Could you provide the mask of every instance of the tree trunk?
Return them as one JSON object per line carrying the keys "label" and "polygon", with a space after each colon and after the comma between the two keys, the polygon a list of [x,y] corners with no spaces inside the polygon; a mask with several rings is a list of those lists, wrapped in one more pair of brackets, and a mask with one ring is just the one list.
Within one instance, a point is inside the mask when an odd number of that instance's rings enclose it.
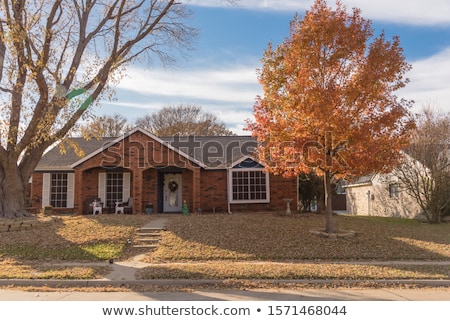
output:
{"label": "tree trunk", "polygon": [[331,176],[329,171],[325,171],[324,174],[324,183],[325,201],[325,205],[326,223],[325,232],[330,233],[334,233],[335,229],[333,220],[332,203],[332,193],[331,180]]}
{"label": "tree trunk", "polygon": [[24,182],[18,166],[17,166],[16,162],[10,162],[0,167],[0,217],[10,218],[17,217],[27,216],[28,214],[26,210],[27,181]]}
{"label": "tree trunk", "polygon": [[[432,208],[431,211],[431,215],[430,213],[431,219],[429,219],[429,222],[433,224],[440,224],[441,222],[442,211],[441,210],[438,206],[434,206],[433,210]],[[440,205],[439,203],[438,205]]]}

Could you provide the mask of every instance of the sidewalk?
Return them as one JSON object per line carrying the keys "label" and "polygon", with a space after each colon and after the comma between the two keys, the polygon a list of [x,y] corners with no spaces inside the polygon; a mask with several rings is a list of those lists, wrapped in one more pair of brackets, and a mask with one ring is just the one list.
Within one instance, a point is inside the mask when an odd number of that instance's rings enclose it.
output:
{"label": "sidewalk", "polygon": [[0,301],[422,301],[450,301],[450,288],[403,289],[397,288],[393,289],[301,289],[297,290],[283,289],[246,289],[242,290],[224,289],[203,289],[191,291],[166,291],[144,292],[66,292],[62,291],[48,292],[33,292],[19,291],[12,289],[4,290],[0,289]]}

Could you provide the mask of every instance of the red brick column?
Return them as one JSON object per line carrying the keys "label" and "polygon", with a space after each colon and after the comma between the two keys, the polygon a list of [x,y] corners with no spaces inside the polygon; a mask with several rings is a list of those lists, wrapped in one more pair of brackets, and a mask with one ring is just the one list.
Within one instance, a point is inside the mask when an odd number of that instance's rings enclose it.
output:
{"label": "red brick column", "polygon": [[143,200],[144,197],[143,192],[143,170],[139,168],[134,168],[132,173],[133,177],[132,184],[133,184],[132,188],[133,192],[132,196],[133,200],[133,213],[136,214],[142,214],[143,212],[143,205],[144,207]]}
{"label": "red brick column", "polygon": [[197,168],[193,168],[193,178],[192,182],[193,194],[193,207],[190,212],[194,212],[199,208],[201,208],[201,183],[200,179],[201,177],[200,168],[196,167]]}
{"label": "red brick column", "polygon": [[83,170],[78,168],[79,169],[75,169],[74,174],[74,213],[79,214],[86,214],[88,213],[83,213],[83,203],[84,199],[83,186]]}

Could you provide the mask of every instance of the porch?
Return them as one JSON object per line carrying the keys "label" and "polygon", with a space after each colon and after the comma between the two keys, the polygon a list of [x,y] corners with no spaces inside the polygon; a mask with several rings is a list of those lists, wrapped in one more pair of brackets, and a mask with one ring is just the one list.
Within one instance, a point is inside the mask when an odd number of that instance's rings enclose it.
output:
{"label": "porch", "polygon": [[198,208],[200,203],[200,169],[189,169],[172,166],[142,169],[116,168],[108,168],[96,167],[80,171],[75,171],[75,191],[76,199],[75,206],[81,214],[93,214],[92,204],[95,200],[101,204],[102,213],[116,213],[115,202],[126,202],[131,199],[132,208],[130,213],[135,214],[146,213],[146,208],[152,207],[152,213],[181,213],[184,200],[190,210]]}

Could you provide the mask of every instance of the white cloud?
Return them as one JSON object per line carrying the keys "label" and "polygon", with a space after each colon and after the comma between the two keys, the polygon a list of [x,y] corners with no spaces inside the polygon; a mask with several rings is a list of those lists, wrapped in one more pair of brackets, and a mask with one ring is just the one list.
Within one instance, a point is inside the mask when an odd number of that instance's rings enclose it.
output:
{"label": "white cloud", "polygon": [[421,0],[375,0],[344,0],[343,2],[348,8],[356,7],[361,8],[363,16],[375,20],[379,20],[410,25],[446,25],[450,24],[450,1],[446,0],[429,0],[425,1]]}
{"label": "white cloud", "polygon": [[255,97],[260,91],[260,87],[257,81],[256,70],[256,65],[254,68],[250,67],[235,67],[230,69],[192,70],[173,71],[161,69],[159,70],[144,70],[130,67],[127,71],[127,77],[120,82],[117,88],[136,92],[147,95],[151,98],[151,95],[177,97],[180,101],[192,99],[196,99],[200,101],[217,101],[240,104],[245,104],[252,103]]}
{"label": "white cloud", "polygon": [[314,0],[238,0],[231,4],[230,1],[222,0],[188,0],[187,3],[193,5],[209,7],[231,7],[261,10],[261,9],[274,10],[290,11],[303,10],[309,8],[313,4]]}
{"label": "white cloud", "polygon": [[250,133],[242,130],[246,125],[245,120],[253,117],[253,106],[256,96],[263,93],[256,74],[256,60],[255,66],[211,67],[212,69],[190,70],[171,70],[161,69],[147,70],[131,67],[127,69],[127,76],[117,85],[117,101],[109,102],[102,102],[103,107],[99,112],[113,113],[126,111],[126,115],[131,121],[148,113],[156,112],[165,106],[172,106],[182,104],[195,104],[201,106],[204,111],[214,114],[222,121],[236,134],[249,135]]}
{"label": "white cloud", "polygon": [[[378,20],[413,25],[446,25],[450,24],[450,1],[446,0],[429,0],[425,1],[421,0],[343,0],[343,4],[349,8],[357,7],[361,9],[364,17],[374,20]],[[237,2],[236,7],[258,10],[267,10],[297,12],[301,12],[310,8],[315,0],[242,0]],[[230,7],[229,2],[222,0],[189,0],[187,3],[200,6],[215,7]],[[335,4],[335,0],[329,0],[328,3],[331,6]]]}
{"label": "white cloud", "polygon": [[439,106],[443,110],[450,112],[450,48],[448,48],[432,56],[425,59],[413,62],[412,63],[413,68],[408,75],[411,81],[405,88],[399,91],[399,96],[415,100],[415,109],[420,110],[425,104],[431,104]]}

